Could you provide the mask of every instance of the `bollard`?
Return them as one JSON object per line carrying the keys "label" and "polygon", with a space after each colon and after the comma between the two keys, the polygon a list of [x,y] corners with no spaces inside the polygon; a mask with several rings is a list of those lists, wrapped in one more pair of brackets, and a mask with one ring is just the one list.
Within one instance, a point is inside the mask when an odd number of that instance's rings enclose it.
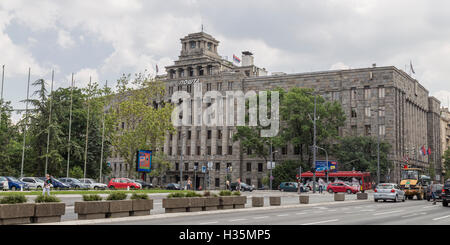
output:
{"label": "bollard", "polygon": [[345,199],[345,194],[343,193],[335,193],[334,196],[334,201],[344,201]]}

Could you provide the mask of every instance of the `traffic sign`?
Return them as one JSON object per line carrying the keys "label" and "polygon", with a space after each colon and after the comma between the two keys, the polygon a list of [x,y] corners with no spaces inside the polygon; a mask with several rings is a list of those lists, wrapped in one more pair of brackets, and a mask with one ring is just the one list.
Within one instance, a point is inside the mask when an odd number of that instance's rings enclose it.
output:
{"label": "traffic sign", "polygon": [[206,173],[206,169],[207,167],[206,166],[202,166],[202,173]]}

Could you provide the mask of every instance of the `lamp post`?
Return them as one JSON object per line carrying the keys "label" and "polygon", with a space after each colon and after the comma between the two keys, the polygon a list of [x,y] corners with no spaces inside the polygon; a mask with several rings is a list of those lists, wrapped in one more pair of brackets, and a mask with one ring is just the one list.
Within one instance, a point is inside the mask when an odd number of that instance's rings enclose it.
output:
{"label": "lamp post", "polygon": [[313,122],[314,126],[313,145],[313,192],[315,195],[316,191],[316,146],[316,107],[317,99],[317,95],[315,92],[314,97],[314,117]]}
{"label": "lamp post", "polygon": [[377,113],[377,184],[381,183],[380,182],[380,123],[379,121],[380,115],[379,115],[381,110],[379,108],[375,110],[371,110]]}
{"label": "lamp post", "polygon": [[[325,152],[326,156],[326,161],[327,167],[328,169],[328,161],[329,163],[327,151],[323,148],[316,146],[317,148],[323,150]],[[327,176],[327,184],[328,182],[328,174]]]}

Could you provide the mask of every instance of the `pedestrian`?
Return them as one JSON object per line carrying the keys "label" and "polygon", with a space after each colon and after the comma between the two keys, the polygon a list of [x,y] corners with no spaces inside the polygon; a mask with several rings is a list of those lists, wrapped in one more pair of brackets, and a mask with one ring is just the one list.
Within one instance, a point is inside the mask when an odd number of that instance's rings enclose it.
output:
{"label": "pedestrian", "polygon": [[230,190],[230,184],[229,180],[226,180],[226,189],[229,190]]}
{"label": "pedestrian", "polygon": [[190,178],[188,178],[187,185],[187,190],[190,190],[191,188],[191,182]]}
{"label": "pedestrian", "polygon": [[241,181],[239,177],[237,180],[237,188],[236,186],[238,192],[239,190],[240,192],[241,186]]}
{"label": "pedestrian", "polygon": [[319,183],[319,193],[322,194],[323,192],[323,187],[322,183]]}
{"label": "pedestrian", "polygon": [[43,192],[43,196],[45,196],[46,191],[47,193],[47,195],[50,196],[50,189],[52,185],[52,181],[50,175],[48,174],[46,174],[46,178],[44,182]]}
{"label": "pedestrian", "polygon": [[433,201],[433,205],[436,205],[436,200],[437,196],[436,198],[437,194],[436,191],[437,191],[436,189],[437,185],[433,184],[431,186],[431,193]]}

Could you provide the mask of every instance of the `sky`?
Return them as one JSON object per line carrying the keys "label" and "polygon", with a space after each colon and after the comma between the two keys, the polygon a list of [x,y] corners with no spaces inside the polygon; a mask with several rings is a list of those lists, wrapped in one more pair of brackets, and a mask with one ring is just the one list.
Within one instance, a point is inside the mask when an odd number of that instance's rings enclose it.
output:
{"label": "sky", "polygon": [[[43,78],[50,84],[52,70],[56,71],[54,88],[70,86],[71,74],[74,73],[76,87],[85,87],[91,78],[103,85],[107,82],[112,86],[121,75],[147,71],[154,74],[157,64],[161,73],[178,58],[181,48],[180,39],[191,33],[199,32],[203,23],[204,31],[220,41],[218,53],[231,61],[233,54],[240,55],[242,51],[251,51],[255,57],[255,64],[272,72],[296,73],[342,69],[371,67],[374,62],[379,66],[395,66],[409,73],[411,62],[415,71],[414,77],[434,96],[440,100],[443,106],[448,106],[450,94],[450,1],[407,0],[403,1],[381,0],[304,0],[300,1],[286,0],[280,1],[254,0],[172,0],[168,1],[146,0],[41,0],[37,1],[23,0],[0,0],[0,66],[5,65],[4,99],[12,102],[13,108],[25,108],[23,101],[27,95],[28,68],[31,68],[31,82]],[[31,87],[30,96],[35,89]]]}

